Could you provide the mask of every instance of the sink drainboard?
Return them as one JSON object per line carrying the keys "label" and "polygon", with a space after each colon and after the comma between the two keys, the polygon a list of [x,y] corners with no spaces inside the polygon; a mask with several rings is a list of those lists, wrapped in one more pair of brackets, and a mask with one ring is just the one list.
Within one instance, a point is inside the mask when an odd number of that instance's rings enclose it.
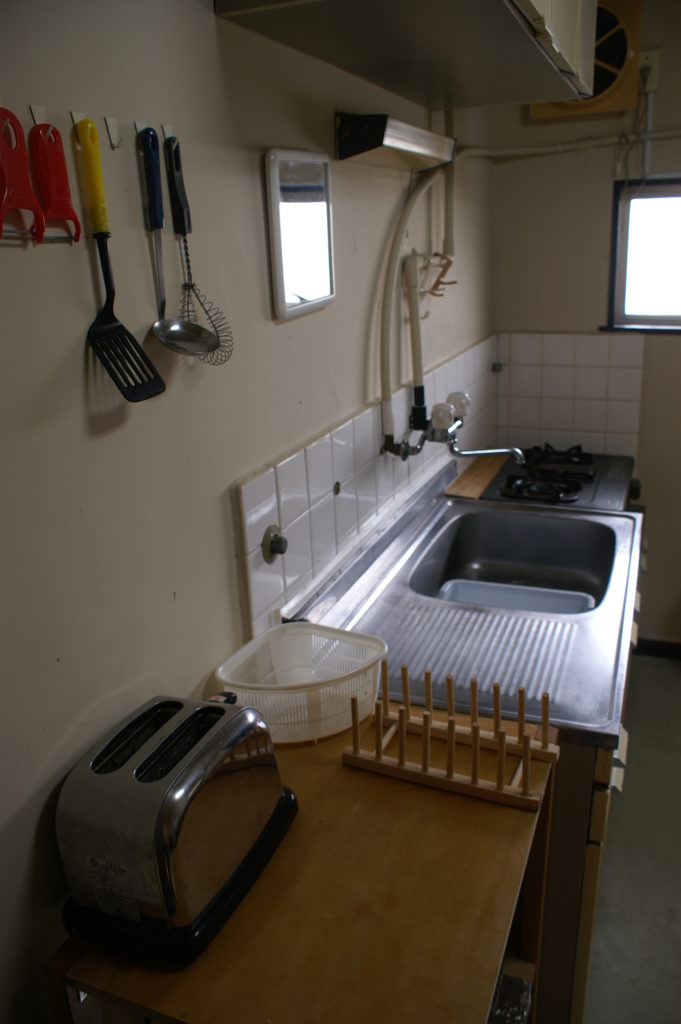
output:
{"label": "sink drainboard", "polygon": [[446,708],[445,692],[446,676],[453,675],[456,686],[466,688],[472,676],[476,676],[481,697],[486,691],[491,696],[493,684],[499,681],[502,694],[516,694],[519,685],[524,687],[528,701],[540,702],[543,691],[549,692],[554,706],[560,705],[561,686],[571,648],[577,632],[576,624],[569,621],[450,606],[445,602],[422,603],[405,594],[387,616],[384,609],[373,607],[355,627],[371,633],[380,627],[382,637],[387,642],[391,666],[408,664],[414,692],[427,669],[432,672],[434,704]]}

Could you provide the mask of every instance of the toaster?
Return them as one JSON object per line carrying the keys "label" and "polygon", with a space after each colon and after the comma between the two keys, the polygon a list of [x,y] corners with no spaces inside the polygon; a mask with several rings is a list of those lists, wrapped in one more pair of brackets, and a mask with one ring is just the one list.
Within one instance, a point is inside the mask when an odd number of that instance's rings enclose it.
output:
{"label": "toaster", "polygon": [[258,710],[216,702],[155,697],[121,722],[75,765],[63,782],[56,809],[56,835],[69,891],[63,914],[65,927],[71,934],[138,953],[147,952],[181,964],[194,958],[210,941],[253,884],[285,834],[297,812],[296,794],[282,785],[269,730]]}

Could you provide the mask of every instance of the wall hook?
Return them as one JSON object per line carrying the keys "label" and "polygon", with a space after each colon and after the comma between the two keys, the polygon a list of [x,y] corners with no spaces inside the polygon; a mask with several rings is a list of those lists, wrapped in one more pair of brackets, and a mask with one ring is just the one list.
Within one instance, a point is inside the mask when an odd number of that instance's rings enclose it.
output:
{"label": "wall hook", "polygon": [[111,148],[115,150],[120,147],[122,140],[119,135],[118,122],[116,118],[104,116],[105,123],[110,142]]}
{"label": "wall hook", "polygon": [[29,107],[33,121],[36,126],[45,122],[46,118],[46,106],[31,104]]}

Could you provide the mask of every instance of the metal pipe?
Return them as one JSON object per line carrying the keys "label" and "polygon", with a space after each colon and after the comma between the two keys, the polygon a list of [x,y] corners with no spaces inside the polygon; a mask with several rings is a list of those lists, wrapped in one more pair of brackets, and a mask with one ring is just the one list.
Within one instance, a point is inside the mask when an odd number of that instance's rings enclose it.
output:
{"label": "metal pipe", "polygon": [[521,449],[514,447],[504,448],[468,450],[460,450],[454,441],[448,444],[450,453],[456,457],[498,456],[499,455],[511,455],[517,464],[525,464],[525,458]]}

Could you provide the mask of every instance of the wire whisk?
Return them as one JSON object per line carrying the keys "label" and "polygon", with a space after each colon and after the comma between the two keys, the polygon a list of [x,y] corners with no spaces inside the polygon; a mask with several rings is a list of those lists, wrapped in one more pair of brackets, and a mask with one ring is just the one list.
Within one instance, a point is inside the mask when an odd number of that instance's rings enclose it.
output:
{"label": "wire whisk", "polygon": [[218,348],[199,356],[205,363],[213,365],[222,365],[230,359],[234,346],[232,328],[225,315],[219,307],[199,291],[192,275],[187,238],[183,236],[183,251],[185,279],[182,285],[182,292],[179,313],[181,319],[194,323],[199,323],[205,319],[205,324],[218,340]]}
{"label": "wire whisk", "polygon": [[182,237],[182,258],[184,275],[179,314],[182,320],[207,328],[216,337],[218,344],[216,349],[198,355],[204,362],[214,365],[225,364],[232,355],[234,344],[232,330],[224,313],[201,293],[193,279],[187,237],[192,231],[191,214],[184,184],[179,141],[173,135],[165,138],[164,149],[174,231]]}

